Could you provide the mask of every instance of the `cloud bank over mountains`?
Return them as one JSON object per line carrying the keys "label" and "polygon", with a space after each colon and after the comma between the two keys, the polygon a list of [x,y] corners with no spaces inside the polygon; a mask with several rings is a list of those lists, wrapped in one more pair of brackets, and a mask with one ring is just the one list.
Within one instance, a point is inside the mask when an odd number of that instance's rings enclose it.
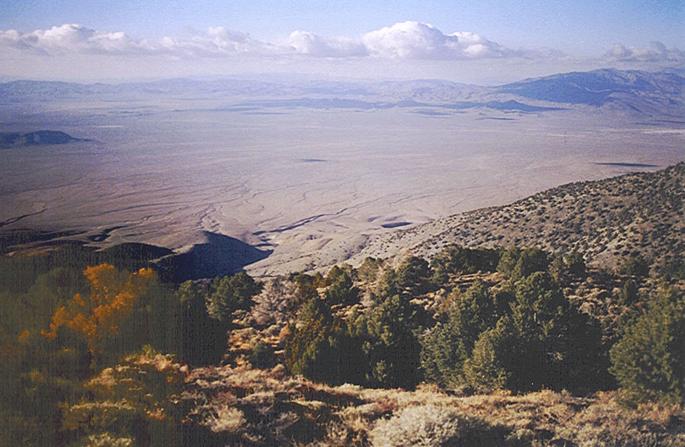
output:
{"label": "cloud bank over mountains", "polygon": [[676,48],[667,48],[662,42],[651,42],[648,48],[641,48],[627,47],[621,44],[614,45],[605,55],[610,59],[625,62],[671,62],[675,64],[680,64],[685,63],[685,52]]}
{"label": "cloud bank over mountains", "polygon": [[[685,63],[685,51],[654,42],[644,49],[617,44],[603,55],[593,58],[574,57],[550,48],[513,48],[470,31],[445,32],[429,24],[415,21],[405,21],[370,31],[355,37],[330,37],[303,30],[297,30],[280,39],[269,41],[257,39],[247,33],[216,27],[175,37],[139,38],[120,32],[101,31],[77,24],[67,24],[25,32],[14,30],[0,30],[0,65],[5,67],[2,74],[17,77],[36,76],[66,79],[84,78],[93,79],[139,76],[174,76],[233,73],[286,72],[362,77],[395,76],[407,78],[438,77],[478,83],[497,82],[563,71],[584,70],[609,66],[645,68],[682,67]],[[130,61],[135,64],[135,70],[126,68]]]}
{"label": "cloud bank over mountains", "polygon": [[76,24],[66,24],[46,29],[23,33],[15,30],[0,31],[0,45],[4,47],[53,55],[69,52],[104,54],[164,54],[184,56],[223,56],[244,54],[270,56],[304,55],[333,58],[350,57],[372,57],[406,59],[471,59],[516,56],[524,56],[525,52],[512,50],[472,32],[457,32],[446,34],[429,24],[407,21],[366,33],[359,39],[345,37],[331,38],[300,30],[292,32],[284,42],[272,43],[254,39],[247,34],[218,27],[209,28],[205,33],[183,38],[164,37],[160,39],[135,39],[122,32],[102,32]]}
{"label": "cloud bank over mountains", "polygon": [[88,28],[78,24],[65,24],[47,29],[23,33],[13,30],[0,31],[0,47],[9,48],[25,51],[31,51],[48,55],[58,55],[68,53],[131,55],[158,54],[206,56],[261,52],[266,45],[253,40],[246,34],[227,30],[221,27],[210,27],[205,34],[183,39],[165,37],[156,40],[144,39],[135,39],[122,32],[103,32]]}
{"label": "cloud bank over mountains", "polygon": [[[562,52],[545,49],[512,49],[472,32],[465,31],[446,33],[429,24],[413,21],[405,21],[365,33],[360,38],[340,37],[328,37],[302,30],[293,31],[285,40],[278,42],[268,42],[255,39],[248,34],[219,27],[210,27],[206,32],[184,37],[165,37],[158,39],[136,39],[123,32],[98,31],[78,24],[68,24],[26,32],[11,30],[0,31],[0,49],[10,49],[47,55],[73,54],[164,55],[183,57],[219,57],[245,55],[256,56],[307,56],[329,58],[381,58],[405,60],[464,60],[502,58],[539,58],[562,57]],[[607,59],[624,61],[681,63],[685,61],[685,52],[675,48],[669,49],[659,42],[653,42],[649,48],[629,48],[619,44],[610,49],[606,55]]]}

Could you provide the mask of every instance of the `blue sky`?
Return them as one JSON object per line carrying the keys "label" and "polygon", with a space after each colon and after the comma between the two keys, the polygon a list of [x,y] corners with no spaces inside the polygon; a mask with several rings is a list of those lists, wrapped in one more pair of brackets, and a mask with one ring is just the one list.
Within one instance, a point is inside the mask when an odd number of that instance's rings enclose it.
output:
{"label": "blue sky", "polygon": [[298,29],[303,29],[325,35],[356,35],[397,22],[412,20],[430,23],[443,30],[472,30],[495,40],[507,40],[507,44],[520,46],[543,45],[568,50],[586,51],[601,50],[603,45],[618,43],[640,45],[656,39],[670,46],[681,46],[685,41],[685,0],[621,0],[540,1],[484,0],[463,2],[439,0],[407,1],[327,1],[305,0],[279,1],[226,1],[102,0],[79,1],[35,0],[3,1],[0,10],[0,27],[26,31],[66,23],[78,23],[98,29],[119,30],[135,35],[156,36],[181,32],[188,28],[203,29],[212,26],[221,26],[250,33],[259,38],[271,39]]}
{"label": "blue sky", "polygon": [[[12,49],[0,51],[0,60],[24,67],[23,72],[30,71],[31,64],[38,65],[39,54],[50,54],[52,63],[76,57],[85,65],[87,57],[101,62],[106,53],[119,61],[132,53],[148,55],[144,65],[154,66],[153,59],[193,57],[199,67],[205,66],[208,73],[231,72],[248,67],[250,71],[260,71],[259,58],[279,56],[279,68],[296,71],[330,71],[331,64],[343,67],[345,72],[359,71],[349,66],[357,63],[363,73],[375,72],[369,60],[390,59],[395,71],[429,75],[448,71],[449,61],[458,68],[495,72],[494,64],[511,71],[513,58],[523,59],[515,71],[530,71],[531,61],[546,53],[545,61],[536,61],[540,71],[547,71],[572,65],[571,58],[578,67],[601,65],[600,59],[612,50],[612,60],[640,64],[660,62],[678,66],[685,46],[685,0],[507,1],[503,0],[455,1],[435,0],[411,1],[232,1],[92,0],[88,1],[30,0],[16,1],[0,0],[0,43]],[[394,40],[409,32],[429,45],[444,45],[440,50],[416,48],[417,43]],[[326,62],[283,59],[288,47],[300,56],[306,54],[327,58]],[[391,29],[382,35],[367,35],[405,21],[420,25]],[[59,29],[46,35],[40,33],[66,24],[79,24],[80,30]],[[548,50],[556,50],[564,59],[551,64]],[[227,55],[223,65],[217,62],[216,55]],[[462,32],[475,33],[480,41],[468,36]],[[296,29],[307,33],[292,36]],[[489,66],[480,59],[492,59]],[[370,57],[360,63],[361,55]],[[58,30],[62,40],[55,39]],[[89,70],[97,78],[97,71]]]}

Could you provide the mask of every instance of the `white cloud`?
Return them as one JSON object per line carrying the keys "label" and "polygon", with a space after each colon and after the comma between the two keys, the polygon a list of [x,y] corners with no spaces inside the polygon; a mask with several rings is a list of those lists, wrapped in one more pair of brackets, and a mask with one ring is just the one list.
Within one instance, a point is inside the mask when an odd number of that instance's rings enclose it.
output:
{"label": "white cloud", "polygon": [[505,48],[474,33],[468,32],[456,32],[448,35],[428,24],[411,21],[406,21],[366,33],[362,39],[370,54],[381,57],[409,59],[466,59],[492,57],[501,57],[514,54]]}
{"label": "white cloud", "polygon": [[379,58],[408,59],[474,59],[520,55],[472,32],[458,32],[446,34],[430,25],[418,22],[402,22],[364,34],[360,39],[344,37],[330,38],[306,31],[293,31],[284,43],[272,43],[255,40],[247,34],[218,27],[209,28],[206,32],[183,38],[165,37],[155,40],[135,39],[122,32],[103,32],[75,24],[66,24],[46,29],[23,33],[15,30],[0,31],[0,47],[9,47],[21,50],[52,54],[75,53],[124,54],[166,54],[176,56],[189,56],[212,57],[243,54],[252,55],[300,55],[331,58],[362,57],[371,56]]}
{"label": "white cloud", "polygon": [[656,41],[650,43],[649,47],[643,48],[627,47],[621,44],[615,45],[604,55],[611,60],[623,62],[642,62],[665,63],[685,63],[685,52],[675,47],[669,49],[661,42]]}
{"label": "white cloud", "polygon": [[85,52],[116,53],[137,52],[150,50],[144,41],[135,41],[122,32],[101,32],[76,24],[66,24],[43,30],[37,30],[27,33],[21,33],[15,30],[0,31],[0,45],[26,50],[32,50],[51,54],[67,52]]}
{"label": "white cloud", "polygon": [[156,40],[134,39],[122,32],[101,32],[76,24],[66,24],[48,29],[23,33],[13,30],[0,31],[0,46],[51,54],[76,53],[125,54],[162,54],[208,56],[257,52],[267,49],[268,45],[251,39],[247,34],[229,31],[221,27],[212,27],[205,33],[182,39],[166,37]]}
{"label": "white cloud", "polygon": [[347,38],[327,38],[310,32],[297,30],[291,33],[288,39],[288,44],[296,53],[307,55],[325,57],[345,57],[366,56],[368,52],[365,46],[360,42]]}
{"label": "white cloud", "polygon": [[[294,31],[281,42],[267,42],[254,39],[248,34],[219,27],[211,27],[205,31],[181,37],[164,37],[156,39],[139,39],[122,32],[99,31],[77,24],[67,24],[26,32],[14,30],[0,30],[0,59],[46,55],[58,56],[73,55],[156,56],[177,59],[197,58],[218,59],[234,56],[253,56],[255,61],[264,56],[278,57],[279,61],[298,60],[309,57],[322,59],[385,60],[448,61],[502,59],[559,60],[565,57],[561,52],[548,49],[511,49],[471,31],[446,33],[429,24],[413,21],[406,21],[368,32],[359,37],[328,37],[302,30]],[[648,48],[631,48],[620,44],[613,47],[602,59],[618,62],[665,64],[685,64],[685,52],[676,48],[668,48],[660,42],[653,42]]]}

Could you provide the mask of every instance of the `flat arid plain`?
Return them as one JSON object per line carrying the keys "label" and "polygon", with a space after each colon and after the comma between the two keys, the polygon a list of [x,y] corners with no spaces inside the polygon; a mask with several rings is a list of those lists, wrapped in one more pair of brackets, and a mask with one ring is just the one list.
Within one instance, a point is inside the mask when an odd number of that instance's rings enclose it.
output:
{"label": "flat arid plain", "polygon": [[[528,99],[525,104],[499,92],[491,93],[475,87],[427,81],[374,88],[372,99],[353,84],[327,85],[307,95],[294,88],[239,96],[226,87],[220,94],[206,94],[207,83],[187,81],[190,86],[173,84],[168,93],[141,91],[128,87],[116,95],[103,92],[54,95],[54,84],[12,85],[11,89],[29,88],[31,94],[13,102],[11,94],[1,112],[2,131],[59,130],[81,140],[66,144],[19,146],[2,149],[0,169],[0,221],[6,229],[24,228],[81,232],[75,237],[103,247],[123,242],[145,242],[183,252],[213,236],[234,238],[255,248],[239,246],[257,255],[245,261],[249,273],[261,276],[327,267],[357,254],[370,236],[402,230],[437,218],[479,208],[505,204],[563,183],[604,178],[632,171],[656,170],[685,159],[685,119],[640,111],[616,101],[589,105],[587,100],[562,103]],[[51,96],[40,96],[40,88],[47,89]],[[242,256],[239,250],[227,256]]]}

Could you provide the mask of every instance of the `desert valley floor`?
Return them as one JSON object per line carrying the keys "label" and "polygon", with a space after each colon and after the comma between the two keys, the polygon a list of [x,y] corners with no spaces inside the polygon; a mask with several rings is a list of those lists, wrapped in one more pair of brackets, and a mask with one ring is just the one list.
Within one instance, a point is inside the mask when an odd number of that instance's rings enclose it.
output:
{"label": "desert valley floor", "polygon": [[598,179],[631,171],[655,170],[685,159],[685,122],[644,119],[626,112],[587,107],[541,112],[484,109],[439,111],[419,107],[366,109],[250,106],[225,106],[221,100],[174,100],[164,102],[128,101],[52,102],[40,107],[6,107],[2,115],[2,130],[58,129],[83,140],[66,145],[3,149],[0,167],[0,221],[8,228],[70,229],[84,231],[82,238],[106,232],[97,239],[105,246],[125,241],[146,242],[181,251],[203,241],[209,231],[236,238],[266,253],[262,260],[247,266],[251,274],[266,275],[334,264],[356,253],[369,235],[392,231],[443,216],[477,208],[504,204],[548,188],[572,181]]}

